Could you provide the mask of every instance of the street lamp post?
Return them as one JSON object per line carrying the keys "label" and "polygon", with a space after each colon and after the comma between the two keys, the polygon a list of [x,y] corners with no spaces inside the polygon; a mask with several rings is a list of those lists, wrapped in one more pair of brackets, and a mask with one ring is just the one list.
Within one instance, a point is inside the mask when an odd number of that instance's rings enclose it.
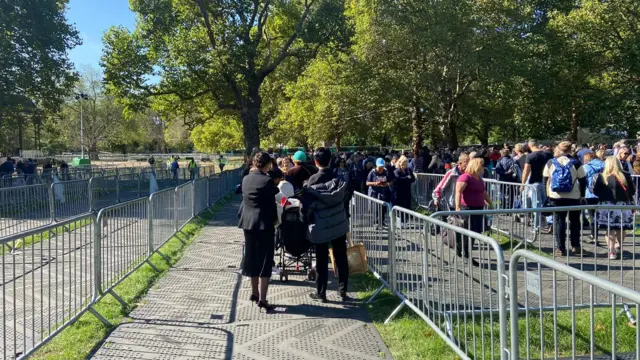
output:
{"label": "street lamp post", "polygon": [[81,159],[84,159],[84,137],[83,118],[83,108],[81,99],[82,100],[88,100],[89,98],[90,97],[86,94],[82,93],[77,93],[74,98],[80,102],[80,126],[81,148]]}

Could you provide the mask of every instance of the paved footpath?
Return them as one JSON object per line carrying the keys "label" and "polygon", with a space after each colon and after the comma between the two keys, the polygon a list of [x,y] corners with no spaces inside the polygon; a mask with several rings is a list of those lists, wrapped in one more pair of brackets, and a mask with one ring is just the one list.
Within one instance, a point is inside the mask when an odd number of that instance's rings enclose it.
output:
{"label": "paved footpath", "polygon": [[[314,303],[308,296],[314,285],[301,276],[290,276],[288,283],[281,283],[274,277],[271,284],[268,297],[271,303],[278,306],[276,314],[265,314],[249,301],[250,291],[249,281],[238,274],[242,253],[243,232],[236,227],[238,203],[237,199],[222,210],[187,250],[182,259],[157,284],[130,315],[130,322],[124,323],[114,330],[92,357],[94,359],[289,359],[319,359],[344,360],[392,358],[364,309],[357,304],[342,305],[335,291],[330,291],[328,304]],[[335,290],[335,280],[329,288]]]}

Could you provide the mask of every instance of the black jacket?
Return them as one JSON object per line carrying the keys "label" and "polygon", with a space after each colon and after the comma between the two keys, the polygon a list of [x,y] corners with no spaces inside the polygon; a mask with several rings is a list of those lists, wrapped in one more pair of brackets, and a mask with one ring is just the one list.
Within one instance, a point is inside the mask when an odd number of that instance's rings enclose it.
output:
{"label": "black jacket", "polygon": [[313,243],[318,244],[325,243],[339,238],[345,235],[349,230],[349,224],[347,212],[344,206],[347,195],[347,184],[339,179],[335,179],[325,183],[317,183],[306,187],[303,202],[303,209],[308,225],[308,240]]}
{"label": "black jacket", "polygon": [[627,184],[623,185],[617,180],[615,176],[609,176],[607,184],[605,184],[603,175],[599,175],[594,186],[594,193],[598,198],[600,202],[608,201],[613,203],[620,202],[633,202],[636,189],[632,177],[627,173],[623,173]]}
{"label": "black jacket", "polygon": [[498,174],[498,180],[505,182],[512,182],[517,181],[513,173],[509,173],[512,169],[515,162],[510,156],[504,156],[498,161],[494,171]]}
{"label": "black jacket", "polygon": [[335,174],[334,173],[331,169],[327,168],[323,169],[319,169],[315,174],[311,175],[308,179],[307,186],[312,186],[318,184],[323,184],[331,181],[335,178]]}
{"label": "black jacket", "polygon": [[268,175],[257,172],[250,172],[242,181],[242,194],[243,200],[238,214],[240,218],[238,227],[244,230],[273,230],[277,219],[277,211],[275,199],[275,195],[278,193],[278,189],[272,180]]}

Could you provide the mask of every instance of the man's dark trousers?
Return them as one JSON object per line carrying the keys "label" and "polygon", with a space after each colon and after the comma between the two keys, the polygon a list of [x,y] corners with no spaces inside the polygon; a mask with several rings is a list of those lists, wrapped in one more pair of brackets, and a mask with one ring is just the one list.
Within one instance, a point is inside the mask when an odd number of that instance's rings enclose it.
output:
{"label": "man's dark trousers", "polygon": [[[331,241],[334,259],[337,267],[339,283],[339,293],[342,294],[346,293],[347,289],[349,273],[348,265],[346,239],[346,235]],[[317,277],[316,281],[317,287],[317,294],[321,296],[326,296],[326,294],[328,279],[329,243],[324,243],[322,244],[315,244],[316,252],[316,267]]]}

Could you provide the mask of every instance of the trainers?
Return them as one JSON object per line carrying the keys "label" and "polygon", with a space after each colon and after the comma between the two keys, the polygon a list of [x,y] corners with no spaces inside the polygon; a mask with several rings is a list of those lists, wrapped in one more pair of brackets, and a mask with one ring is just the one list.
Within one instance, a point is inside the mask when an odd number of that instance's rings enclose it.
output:
{"label": "trainers", "polygon": [[616,251],[613,251],[609,252],[609,259],[612,260],[616,260],[618,259],[618,255]]}
{"label": "trainers", "polygon": [[581,247],[579,246],[575,247],[572,247],[571,251],[572,255],[577,255],[581,254]]}

